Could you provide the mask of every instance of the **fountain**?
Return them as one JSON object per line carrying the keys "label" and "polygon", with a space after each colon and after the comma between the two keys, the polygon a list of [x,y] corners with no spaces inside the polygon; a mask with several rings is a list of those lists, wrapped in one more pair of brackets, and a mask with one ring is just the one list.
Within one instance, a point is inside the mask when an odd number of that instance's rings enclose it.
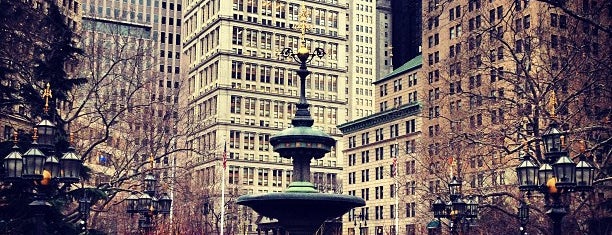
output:
{"label": "fountain", "polygon": [[291,57],[301,65],[297,72],[300,79],[300,97],[295,116],[292,120],[293,127],[284,130],[271,137],[270,141],[274,151],[279,153],[282,158],[293,158],[293,181],[284,192],[258,195],[243,195],[237,199],[237,204],[250,207],[260,215],[276,219],[281,226],[292,235],[313,235],[325,220],[336,218],[341,216],[353,208],[366,205],[362,198],[346,195],[319,193],[310,181],[310,163],[312,159],[322,158],[337,142],[327,134],[320,130],[312,128],[314,121],[311,117],[305,95],[305,84],[306,78],[310,73],[305,65],[316,56],[320,58],[326,54],[322,48],[316,48],[313,55],[307,48],[303,37],[306,27],[303,22],[300,26],[302,30],[302,46],[298,49],[297,53],[293,53],[292,49],[288,48],[283,49],[281,53],[283,57]]}

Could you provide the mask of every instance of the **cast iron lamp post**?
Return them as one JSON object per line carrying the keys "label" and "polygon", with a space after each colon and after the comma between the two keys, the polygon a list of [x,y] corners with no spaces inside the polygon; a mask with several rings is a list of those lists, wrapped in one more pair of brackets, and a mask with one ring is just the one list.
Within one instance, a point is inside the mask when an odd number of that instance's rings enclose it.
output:
{"label": "cast iron lamp post", "polygon": [[[46,185],[52,180],[59,183],[64,183],[71,184],[80,181],[80,171],[82,166],[82,162],[79,156],[75,153],[75,149],[71,146],[65,154],[58,160],[55,154],[55,143],[49,142],[43,142],[45,135],[55,135],[55,133],[41,132],[39,128],[45,128],[38,124],[34,129],[33,141],[30,148],[23,154],[20,153],[17,144],[17,132],[14,133],[14,140],[15,144],[12,152],[7,155],[4,159],[5,174],[2,180],[8,182],[27,182],[42,181],[41,184]],[[44,120],[40,123],[47,122],[49,120]],[[40,136],[41,142],[37,142]]]}
{"label": "cast iron lamp post", "polygon": [[[134,192],[125,200],[127,205],[126,212],[131,215],[138,213],[140,216],[138,220],[138,225],[140,229],[147,233],[155,226],[153,222],[153,216],[159,214],[166,215],[170,214],[171,210],[172,199],[165,193],[160,194],[158,199],[156,196],[156,184],[157,180],[153,174],[149,172],[150,173],[145,174],[143,181],[144,181],[143,192]],[[151,157],[151,164],[153,164],[153,160]]]}
{"label": "cast iron lamp post", "polygon": [[443,201],[439,195],[432,205],[433,209],[434,218],[440,220],[443,218],[449,219],[450,224],[449,225],[451,234],[458,234],[462,232],[468,232],[470,226],[478,216],[478,204],[475,198],[469,197],[462,199],[463,195],[462,194],[461,180],[453,177],[451,182],[448,183],[449,193],[449,201],[447,202]]}
{"label": "cast iron lamp post", "polygon": [[547,212],[546,213],[551,219],[553,223],[552,228],[553,235],[558,235],[562,234],[562,219],[568,212],[569,204],[563,200],[564,196],[569,195],[574,192],[580,192],[581,194],[592,191],[593,175],[594,167],[588,162],[583,154],[580,155],[578,164],[575,164],[569,156],[564,142],[566,134],[558,129],[558,123],[552,121],[542,136],[544,147],[545,161],[539,166],[532,161],[532,157],[527,152],[523,157],[522,161],[516,169],[518,180],[519,189],[530,196],[532,191],[539,192],[545,195]]}
{"label": "cast iron lamp post", "polygon": [[352,215],[352,220],[354,221],[354,225],[356,229],[358,225],[359,227],[359,234],[361,235],[368,234],[364,231],[364,227],[367,231],[367,222],[368,218],[367,214],[363,213],[363,211],[358,214],[357,216],[354,212]]}
{"label": "cast iron lamp post", "polygon": [[529,219],[529,207],[526,202],[521,202],[521,205],[518,210],[518,217],[520,224],[521,227],[519,228],[520,232],[521,235],[526,235],[526,226]]}
{"label": "cast iron lamp post", "polygon": [[79,212],[82,216],[82,220],[80,220],[82,226],[81,228],[85,233],[87,230],[87,222],[89,215],[91,207],[91,198],[90,198],[85,195],[83,195],[83,197],[78,201],[79,203]]}
{"label": "cast iron lamp post", "polygon": [[74,139],[72,133],[70,136],[70,146],[66,152],[58,158],[61,153],[56,147],[56,143],[58,140],[58,131],[56,126],[53,122],[49,120],[49,98],[52,97],[49,83],[47,84],[42,96],[45,100],[44,114],[42,119],[34,128],[31,146],[24,154],[20,153],[20,149],[17,145],[18,140],[16,131],[14,134],[14,145],[11,152],[3,159],[3,174],[0,180],[12,184],[22,184],[29,185],[33,188],[34,200],[28,205],[35,210],[35,218],[37,219],[36,234],[42,234],[42,224],[44,220],[44,211],[52,205],[47,200],[48,197],[54,195],[44,195],[48,190],[48,184],[61,185],[60,190],[63,190],[72,184],[80,181],[80,174],[82,166],[82,162],[81,157],[76,154],[75,150],[72,146]]}

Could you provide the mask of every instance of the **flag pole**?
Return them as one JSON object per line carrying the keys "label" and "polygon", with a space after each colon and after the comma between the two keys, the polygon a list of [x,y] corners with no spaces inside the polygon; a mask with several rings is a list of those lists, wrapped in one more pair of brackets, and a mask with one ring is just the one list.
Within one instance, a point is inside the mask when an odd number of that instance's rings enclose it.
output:
{"label": "flag pole", "polygon": [[222,173],[221,194],[221,220],[220,235],[224,235],[225,217],[225,173],[226,169],[227,153],[227,147],[225,141],[224,143],[224,147],[222,159]]}
{"label": "flag pole", "polygon": [[395,216],[394,235],[399,235],[399,230],[398,232],[399,226],[399,196],[398,188],[399,190],[398,183],[399,185],[398,176],[398,161],[397,163],[399,152],[399,144],[396,138],[396,143],[395,147],[396,149],[395,153],[395,157],[393,161],[394,169],[394,177],[395,203],[394,214]]}

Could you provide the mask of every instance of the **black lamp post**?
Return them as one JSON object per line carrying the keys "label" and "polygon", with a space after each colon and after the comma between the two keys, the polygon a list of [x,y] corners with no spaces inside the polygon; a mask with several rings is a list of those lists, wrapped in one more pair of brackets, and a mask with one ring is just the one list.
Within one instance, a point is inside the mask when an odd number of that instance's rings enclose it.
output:
{"label": "black lamp post", "polygon": [[523,202],[522,201],[521,205],[518,210],[518,217],[520,224],[520,231],[521,235],[523,235],[527,234],[526,231],[527,221],[528,223],[529,217],[529,207],[527,203]]}
{"label": "black lamp post", "polygon": [[87,221],[90,211],[91,202],[91,198],[85,196],[80,199],[79,200],[79,212],[82,216],[84,221]]}
{"label": "black lamp post", "polygon": [[474,224],[475,220],[478,216],[478,203],[475,197],[471,196],[463,198],[462,189],[462,182],[455,177],[448,183],[449,193],[449,201],[445,202],[439,195],[432,205],[433,214],[435,219],[441,220],[443,218],[449,219],[450,224],[449,224],[451,234],[458,234],[469,231],[469,227]]}
{"label": "black lamp post", "polygon": [[363,235],[368,234],[367,229],[368,229],[367,226],[368,215],[362,211],[358,214],[353,213],[352,218],[355,227],[356,229],[358,225],[359,233],[359,235]]}
{"label": "black lamp post", "polygon": [[84,194],[82,198],[80,198],[78,202],[79,204],[78,210],[82,217],[79,221],[82,230],[85,232],[87,231],[87,221],[89,216],[91,205],[91,198],[86,196],[84,191]]}
{"label": "black lamp post", "polygon": [[[126,205],[126,212],[131,215],[138,213],[140,216],[138,220],[139,229],[142,229],[146,234],[155,226],[153,223],[153,216],[160,214],[165,216],[171,213],[171,208],[172,200],[166,192],[159,195],[159,200],[156,196],[156,187],[157,180],[152,173],[149,172],[145,174],[144,179],[143,192],[133,192],[129,197],[125,199]],[[152,158],[151,163],[152,165]]]}
{"label": "black lamp post", "polygon": [[[80,174],[82,166],[82,159],[75,153],[74,149],[71,145],[67,152],[58,160],[57,154],[62,152],[56,149],[56,145],[58,132],[56,125],[50,120],[48,114],[51,91],[48,83],[43,93],[43,97],[46,101],[43,118],[34,128],[33,139],[30,147],[25,153],[21,154],[17,142],[17,132],[14,133],[14,146],[11,152],[3,159],[4,173],[0,180],[9,183],[19,183],[28,184],[38,190],[33,190],[34,194],[34,201],[28,205],[36,211],[35,216],[39,221],[37,223],[36,234],[42,233],[41,224],[44,217],[44,211],[51,206],[46,200],[49,195],[44,195],[43,192],[48,191],[46,187],[52,182],[62,184],[64,188],[70,184],[75,183],[80,181]],[[74,142],[72,134],[69,139],[71,144]]]}
{"label": "black lamp post", "polygon": [[585,157],[581,154],[579,163],[575,164],[569,156],[564,143],[566,133],[560,131],[556,122],[552,121],[542,136],[542,140],[544,144],[545,161],[539,167],[531,161],[531,157],[527,154],[516,169],[518,179],[519,189],[527,193],[528,196],[534,191],[544,194],[546,200],[547,214],[551,219],[553,223],[552,229],[554,234],[558,235],[562,234],[562,219],[567,213],[568,204],[562,200],[562,196],[576,192],[582,193],[592,191],[593,175],[594,168],[591,164],[587,162]]}

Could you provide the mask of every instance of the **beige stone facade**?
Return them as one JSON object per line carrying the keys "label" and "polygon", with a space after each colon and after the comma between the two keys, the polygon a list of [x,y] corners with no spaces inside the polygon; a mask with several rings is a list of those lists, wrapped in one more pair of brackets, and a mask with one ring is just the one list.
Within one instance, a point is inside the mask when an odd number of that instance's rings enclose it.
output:
{"label": "beige stone facade", "polygon": [[348,1],[348,14],[349,18],[347,24],[349,44],[348,42],[346,62],[348,63],[347,83],[348,113],[346,121],[350,121],[371,115],[376,112],[375,107],[375,98],[373,82],[380,77],[383,77],[378,75],[388,73],[392,68],[391,61],[391,24],[390,1],[381,1],[359,0],[359,1]]}
{"label": "beige stone facade", "polygon": [[[361,197],[366,201],[366,206],[352,210],[343,217],[343,234],[394,234],[397,217],[399,234],[405,234],[405,230],[414,230],[417,222],[417,213],[423,205],[415,187],[415,183],[419,178],[415,169],[415,165],[418,160],[416,148],[420,146],[421,106],[420,99],[410,99],[408,95],[412,95],[420,89],[420,77],[421,57],[419,56],[374,83],[376,87],[376,98],[377,108],[382,104],[395,100],[395,106],[383,109],[369,116],[347,123],[340,125],[344,137],[345,149],[343,153],[347,161],[344,167],[344,190],[350,195]],[[394,175],[394,158],[397,158],[397,171]]]}
{"label": "beige stone facade", "polygon": [[[578,73],[582,68],[567,63],[578,53],[596,54],[589,50],[583,53],[582,48],[599,48],[605,43],[598,39],[593,26],[581,22],[559,9],[538,1],[485,0],[453,1],[423,0],[423,93],[423,135],[422,166],[431,169],[420,185],[426,192],[430,201],[437,195],[445,195],[448,191],[445,187],[453,175],[463,180],[464,195],[479,195],[480,204],[513,207],[517,202],[509,197],[491,196],[498,192],[505,192],[518,195],[515,172],[518,155],[517,145],[534,139],[526,133],[526,124],[536,122],[541,132],[553,114],[547,112],[552,95],[559,99],[566,99],[566,110],[574,101],[566,98],[572,92],[567,83],[582,80],[568,77],[569,73]],[[589,5],[599,3],[585,1],[584,5],[570,3],[563,5],[572,11],[580,12],[590,18]],[[567,115],[564,122],[571,123],[572,118]],[[562,115],[568,111],[555,113]],[[574,61],[577,65],[583,61]],[[575,43],[576,47],[569,45]]]}
{"label": "beige stone facade", "polygon": [[[323,48],[327,55],[322,58],[314,58],[308,66],[312,74],[307,78],[306,89],[311,115],[315,122],[314,127],[322,130],[340,141],[340,134],[336,126],[346,120],[347,115],[345,90],[348,86],[346,55],[346,21],[347,7],[344,1],[297,2],[293,1],[248,1],[244,0],[228,1],[187,1],[184,19],[184,66],[186,73],[184,95],[188,118],[187,125],[197,130],[186,139],[186,147],[198,150],[185,156],[190,162],[194,184],[206,189],[207,196],[218,209],[220,201],[221,159],[225,147],[227,151],[226,201],[239,195],[276,192],[282,191],[291,181],[291,160],[280,158],[272,149],[269,143],[270,137],[281,130],[289,127],[298,101],[299,78],[295,72],[300,66],[290,58],[284,58],[279,54],[283,48],[290,48],[295,52],[300,44],[300,33],[297,28],[301,4],[307,12],[307,24],[312,27],[305,35],[307,49]],[[322,159],[312,162],[312,181],[321,192],[341,192],[342,146],[339,145]],[[249,212],[250,221],[254,223],[257,214]],[[248,224],[248,228],[255,228],[254,224]]]}

